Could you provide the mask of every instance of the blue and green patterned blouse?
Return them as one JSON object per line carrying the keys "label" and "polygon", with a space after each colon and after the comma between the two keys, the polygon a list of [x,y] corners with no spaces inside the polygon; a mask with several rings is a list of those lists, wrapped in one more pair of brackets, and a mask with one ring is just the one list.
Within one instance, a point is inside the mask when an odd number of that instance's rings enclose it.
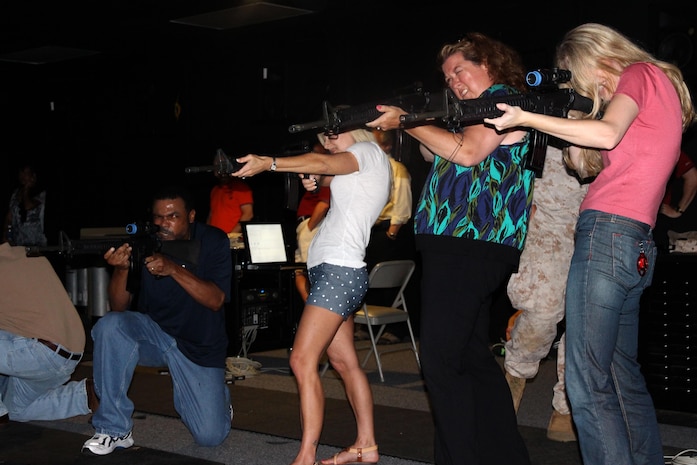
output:
{"label": "blue and green patterned blouse", "polygon": [[[529,136],[512,145],[501,145],[478,165],[467,167],[455,164],[442,157],[436,156],[417,206],[414,218],[415,234],[422,234],[459,237],[507,245],[522,250],[526,236],[534,183],[534,173],[522,167],[523,160],[530,147]],[[481,97],[501,96],[517,93],[513,88],[498,84],[486,90]]]}

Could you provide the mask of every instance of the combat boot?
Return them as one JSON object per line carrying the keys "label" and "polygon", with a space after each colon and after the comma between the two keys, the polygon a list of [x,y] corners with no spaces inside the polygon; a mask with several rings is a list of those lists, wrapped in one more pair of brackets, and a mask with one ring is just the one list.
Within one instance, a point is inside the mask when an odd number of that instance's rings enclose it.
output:
{"label": "combat boot", "polygon": [[510,389],[513,401],[514,409],[517,414],[527,381],[525,378],[519,378],[509,374],[510,373],[506,372],[505,377]]}
{"label": "combat boot", "polygon": [[554,441],[561,442],[572,442],[577,441],[577,438],[571,414],[562,414],[553,409],[547,430],[547,438]]}

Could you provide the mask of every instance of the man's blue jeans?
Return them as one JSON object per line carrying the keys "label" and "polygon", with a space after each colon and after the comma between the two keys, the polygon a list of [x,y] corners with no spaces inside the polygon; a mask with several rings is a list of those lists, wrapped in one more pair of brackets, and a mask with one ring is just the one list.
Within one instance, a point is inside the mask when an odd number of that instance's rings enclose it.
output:
{"label": "man's blue jeans", "polygon": [[51,420],[62,419],[90,413],[84,381],[69,381],[79,361],[62,357],[33,338],[24,337],[0,329],[0,416],[8,413],[11,420],[22,422],[37,420]]}
{"label": "man's blue jeans", "polygon": [[147,315],[131,311],[106,313],[91,330],[94,343],[94,372],[95,388],[100,399],[100,405],[91,421],[97,433],[107,434],[111,436],[124,436],[133,428],[132,416],[134,405],[127,395],[136,365],[155,367],[167,365],[172,379],[174,404],[176,410],[198,444],[204,446],[216,446],[225,439],[231,429],[230,408],[230,394],[226,384],[224,368],[203,367],[192,362],[181,353],[174,339],[166,333]]}
{"label": "man's blue jeans", "polygon": [[[623,217],[592,210],[581,212],[576,228],[575,249],[568,278],[566,296],[566,388],[579,438],[579,443],[584,463],[596,465],[629,464],[633,465],[664,464],[663,451],[653,403],[637,361],[640,300],[643,290],[651,283],[656,259],[656,249],[649,225]],[[638,272],[637,261],[642,250],[648,260],[648,268],[643,276]]]}

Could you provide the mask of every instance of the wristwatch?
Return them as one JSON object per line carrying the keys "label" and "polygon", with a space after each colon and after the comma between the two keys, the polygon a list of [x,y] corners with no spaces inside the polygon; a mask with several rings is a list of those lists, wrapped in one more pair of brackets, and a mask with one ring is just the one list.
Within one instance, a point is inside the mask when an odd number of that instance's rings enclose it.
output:
{"label": "wristwatch", "polygon": [[270,171],[275,172],[277,168],[277,162],[276,157],[273,157],[272,159],[272,163],[270,169]]}

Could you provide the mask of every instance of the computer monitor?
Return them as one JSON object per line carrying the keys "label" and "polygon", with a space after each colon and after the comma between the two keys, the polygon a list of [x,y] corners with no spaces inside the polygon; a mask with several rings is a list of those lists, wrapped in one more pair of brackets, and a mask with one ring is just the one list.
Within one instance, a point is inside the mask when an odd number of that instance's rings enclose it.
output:
{"label": "computer monitor", "polygon": [[287,251],[283,233],[283,229],[280,223],[245,222],[241,224],[244,243],[249,256],[249,263],[254,265],[267,264],[280,264],[288,262]]}

